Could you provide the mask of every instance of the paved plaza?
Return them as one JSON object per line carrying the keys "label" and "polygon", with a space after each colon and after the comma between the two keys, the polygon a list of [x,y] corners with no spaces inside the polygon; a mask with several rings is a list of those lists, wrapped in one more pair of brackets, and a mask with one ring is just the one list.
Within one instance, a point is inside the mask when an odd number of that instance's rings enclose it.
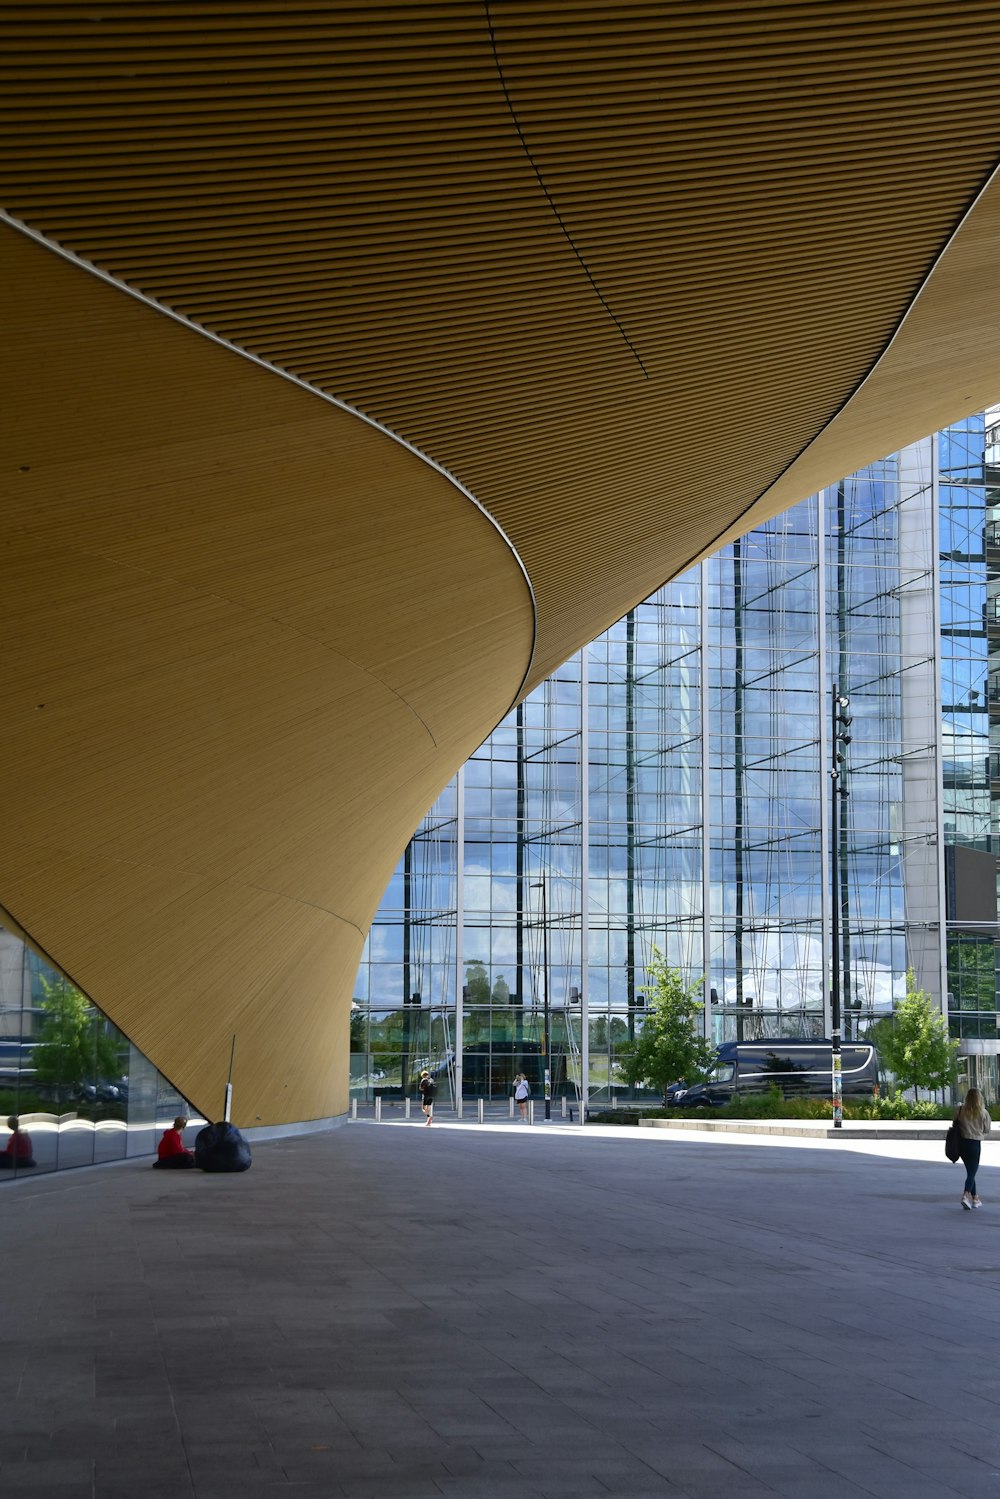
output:
{"label": "paved plaza", "polygon": [[986,1145],[981,1212],[960,1211],[961,1168],[947,1165],[938,1142],[822,1141],[438,1121],[434,1124],[357,1122],[325,1135],[259,1145],[247,1176],[155,1173],[139,1161],[0,1186],[5,1303],[0,1393],[0,1497],[7,1499],[658,1499],[940,1499],[1000,1497],[1000,1390],[995,1349],[1000,1278],[1000,1146]]}

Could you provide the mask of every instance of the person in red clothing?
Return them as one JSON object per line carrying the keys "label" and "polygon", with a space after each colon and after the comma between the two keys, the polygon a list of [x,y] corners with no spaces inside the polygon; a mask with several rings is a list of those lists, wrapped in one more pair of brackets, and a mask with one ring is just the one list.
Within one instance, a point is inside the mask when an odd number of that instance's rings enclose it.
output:
{"label": "person in red clothing", "polygon": [[12,1115],[7,1118],[7,1125],[11,1132],[5,1149],[0,1155],[0,1169],[22,1169],[35,1167],[31,1138],[27,1132],[20,1129],[18,1116]]}
{"label": "person in red clothing", "polygon": [[157,1159],[154,1163],[155,1167],[170,1169],[189,1169],[195,1166],[194,1152],[184,1147],[182,1140],[182,1132],[189,1122],[186,1116],[178,1116],[174,1121],[173,1126],[164,1132],[157,1149]]}

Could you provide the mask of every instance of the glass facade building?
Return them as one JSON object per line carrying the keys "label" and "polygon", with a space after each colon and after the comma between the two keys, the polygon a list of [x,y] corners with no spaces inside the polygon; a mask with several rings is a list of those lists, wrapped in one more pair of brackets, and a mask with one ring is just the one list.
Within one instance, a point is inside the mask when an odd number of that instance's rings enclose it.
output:
{"label": "glass facade building", "polygon": [[[554,1094],[600,1104],[625,1093],[618,1059],[644,1017],[647,966],[655,948],[705,993],[704,1026],[713,1039],[828,1035],[832,915],[840,919],[845,1037],[859,1037],[904,994],[908,968],[947,1014],[969,1079],[998,1095],[997,855],[1000,833],[1000,412],[970,418],[848,478],[743,537],[648,599],[572,659],[509,714],[448,787],[418,829],[386,891],[359,968],[351,1026],[352,1095],[412,1093],[423,1066],[439,1074],[439,1099],[509,1096],[514,1072],[526,1071],[539,1098],[548,1041]],[[192,1112],[141,1052],[10,930],[0,929],[0,1115],[29,1136],[34,1166],[20,1165],[11,1128],[0,1130],[1,1178],[149,1153],[176,1112]],[[837,850],[831,848],[832,687],[849,699],[852,722]]]}
{"label": "glass facade building", "polygon": [[151,1155],[160,1134],[179,1113],[190,1116],[192,1124],[203,1122],[150,1062],[84,995],[36,954],[11,930],[0,927],[0,1183],[20,1175],[116,1161],[132,1155]]}
{"label": "glass facade building", "polygon": [[[641,1022],[647,964],[654,948],[706,993],[704,1024],[714,1039],[829,1035],[830,918],[839,916],[845,1036],[860,1036],[905,993],[907,969],[943,1009],[966,1057],[964,1071],[996,1095],[998,1021],[996,887],[1000,745],[1000,597],[997,592],[996,427],[978,415],[865,469],[748,534],[652,596],[571,660],[505,719],[449,786],[415,836],[382,901],[359,972],[352,1026],[352,1086],[358,1096],[409,1091],[424,1065],[468,1097],[508,1094],[515,1071],[527,1072],[539,1094],[548,1035],[554,1092],[601,1102],[623,1092],[616,1056]],[[836,862],[831,847],[831,693],[850,699],[852,721]]]}

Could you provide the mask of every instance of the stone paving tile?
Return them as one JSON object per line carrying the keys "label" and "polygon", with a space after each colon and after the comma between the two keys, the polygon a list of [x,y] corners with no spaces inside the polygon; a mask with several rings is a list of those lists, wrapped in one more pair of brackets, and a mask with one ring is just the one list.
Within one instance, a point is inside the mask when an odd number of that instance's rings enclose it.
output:
{"label": "stone paving tile", "polygon": [[[0,1470],[0,1499],[93,1499],[94,1489],[91,1479],[83,1483],[75,1482],[51,1482],[42,1477],[26,1486],[20,1477],[11,1478]],[[168,1499],[167,1495],[156,1495],[153,1499]]]}
{"label": "stone paving tile", "polygon": [[[969,1374],[968,1354],[991,1321],[1000,1275],[962,1276],[948,1268],[971,1239],[938,1156],[876,1156],[835,1148],[734,1145],[672,1136],[647,1142],[608,1132],[416,1131],[367,1125],[257,1149],[249,1176],[163,1183],[142,1164],[86,1177],[0,1185],[19,1267],[20,1295],[5,1314],[0,1485],[14,1467],[45,1480],[28,1499],[395,1499],[506,1499],[507,1493],[550,1499],[764,1499],[1000,1499],[1000,1389]],[[95,1483],[81,1487],[57,1462],[95,1459]],[[1000,1211],[973,1226],[982,1244],[1000,1243]],[[185,1281],[182,1306],[174,1290],[179,1265]],[[987,1150],[983,1185],[997,1176]]]}
{"label": "stone paving tile", "polygon": [[[283,1475],[279,1483],[264,1479],[257,1480],[241,1475],[237,1477],[220,1474],[201,1478],[190,1492],[194,1499],[342,1499],[343,1489],[339,1484],[328,1479],[300,1482],[289,1482]],[[147,1499],[140,1490],[131,1494],[130,1499]],[[116,1493],[113,1499],[129,1499],[123,1490],[120,1496]],[[99,1494],[96,1499],[106,1499],[105,1495]],[[169,1495],[163,1495],[161,1499],[169,1499]]]}
{"label": "stone paving tile", "polygon": [[439,1499],[443,1491],[437,1482],[430,1480],[415,1479],[411,1477],[401,1476],[397,1478],[382,1478],[373,1486],[361,1480],[352,1478],[341,1481],[339,1487],[344,1499]]}
{"label": "stone paving tile", "polygon": [[614,1487],[607,1490],[604,1499],[691,1499],[689,1491],[681,1488],[665,1479],[655,1480],[651,1479],[642,1484],[629,1484],[628,1488]]}
{"label": "stone paving tile", "polygon": [[438,1479],[439,1491],[450,1499],[543,1499],[544,1491],[533,1483],[527,1483],[521,1475],[514,1477],[488,1474],[479,1479]]}
{"label": "stone paving tile", "polygon": [[20,1464],[4,1464],[0,1473],[6,1483],[19,1484],[24,1490],[34,1492],[43,1485],[92,1486],[95,1465],[93,1460],[78,1458],[48,1458],[34,1459],[30,1458]]}

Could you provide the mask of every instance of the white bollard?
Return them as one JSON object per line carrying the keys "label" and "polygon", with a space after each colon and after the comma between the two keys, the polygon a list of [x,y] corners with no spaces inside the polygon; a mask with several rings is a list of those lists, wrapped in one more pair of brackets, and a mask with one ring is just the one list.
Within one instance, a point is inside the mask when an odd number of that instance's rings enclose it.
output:
{"label": "white bollard", "polygon": [[535,1121],[535,1101],[531,1098],[528,1102],[528,1121],[529,1125],[533,1125]]}
{"label": "white bollard", "polygon": [[561,1100],[561,1115],[563,1119],[567,1118],[567,1099],[564,1095]]}
{"label": "white bollard", "polygon": [[382,1100],[381,1095],[375,1096],[374,1105],[374,1112],[375,1122],[381,1122],[381,1110]]}
{"label": "white bollard", "polygon": [[480,1097],[477,1101],[477,1108],[478,1124],[484,1124],[484,1100]]}
{"label": "white bollard", "polygon": [[411,1099],[407,1096],[404,1102],[404,1119],[408,1121],[411,1116]]}
{"label": "white bollard", "polygon": [[456,1118],[461,1121],[463,1114],[463,1100],[460,1096],[455,1099],[454,1105]]}
{"label": "white bollard", "polygon": [[356,1096],[351,1099],[350,1119],[357,1121],[358,1116],[358,1100]]}
{"label": "white bollard", "polygon": [[509,1100],[509,1116],[512,1121],[515,1117],[515,1100],[512,1094]]}

